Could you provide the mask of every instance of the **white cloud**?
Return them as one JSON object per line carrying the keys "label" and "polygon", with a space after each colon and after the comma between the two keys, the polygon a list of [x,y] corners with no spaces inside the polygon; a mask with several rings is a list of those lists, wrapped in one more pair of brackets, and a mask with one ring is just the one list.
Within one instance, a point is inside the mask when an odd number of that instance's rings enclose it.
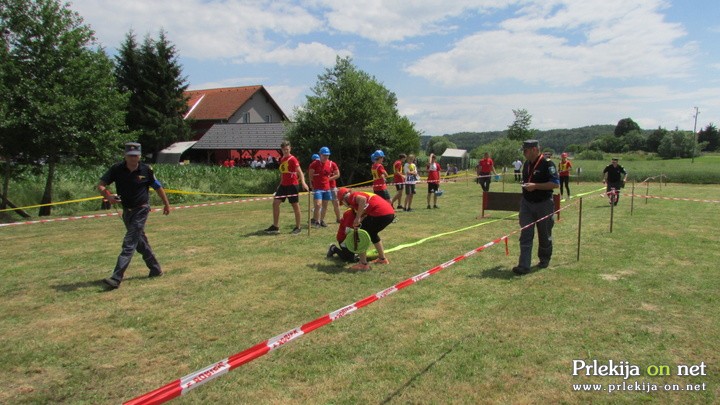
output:
{"label": "white cloud", "polygon": [[275,48],[273,37],[307,34],[322,28],[323,22],[306,10],[290,1],[256,0],[221,0],[208,2],[199,0],[152,1],[139,0],[75,0],[71,7],[80,13],[95,30],[100,41],[107,47],[118,47],[124,40],[125,34],[132,28],[141,39],[147,34],[156,37],[158,29],[163,28],[168,32],[168,37],[182,55],[191,58],[244,58],[257,53],[262,53]]}
{"label": "white cloud", "polygon": [[326,14],[329,26],[337,31],[354,34],[382,44],[405,40],[409,38],[447,32],[458,28],[453,25],[447,25],[445,22],[448,18],[462,16],[463,13],[480,12],[490,9],[508,6],[508,1],[496,0],[463,0],[440,2],[436,0],[396,1],[372,0],[361,1],[353,0],[323,0],[317,2],[330,9]]}
{"label": "white cloud", "polygon": [[694,49],[694,43],[680,48],[674,44],[686,34],[679,25],[664,22],[658,11],[664,3],[633,0],[615,0],[601,4],[568,0],[549,3],[535,3],[521,10],[522,16],[501,22],[502,30],[482,31],[458,41],[450,50],[425,56],[407,67],[407,73],[449,86],[462,86],[495,82],[504,79],[512,79],[531,84],[580,85],[596,78],[679,77],[685,75],[692,62],[690,56]]}
{"label": "white cloud", "polygon": [[335,63],[336,56],[344,57],[353,54],[348,50],[336,50],[321,43],[313,42],[311,43],[301,43],[295,48],[282,47],[273,49],[266,52],[251,54],[246,57],[246,62],[266,62],[275,63],[281,65],[308,65],[331,66]]}

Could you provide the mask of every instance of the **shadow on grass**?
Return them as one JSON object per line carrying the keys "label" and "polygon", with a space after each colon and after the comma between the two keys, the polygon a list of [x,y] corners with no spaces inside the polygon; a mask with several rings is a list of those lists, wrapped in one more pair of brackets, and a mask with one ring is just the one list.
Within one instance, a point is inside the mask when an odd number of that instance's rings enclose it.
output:
{"label": "shadow on grass", "polygon": [[414,382],[420,378],[434,367],[438,363],[444,359],[444,357],[451,353],[455,349],[450,348],[439,356],[439,357],[426,366],[424,369],[417,373],[409,379],[399,388],[394,392],[385,398],[380,404],[387,404],[389,403],[402,394],[403,391],[410,387]]}
{"label": "shadow on grass", "polygon": [[361,274],[366,271],[353,270],[349,267],[353,264],[342,261],[333,259],[331,261],[330,259],[325,263],[315,263],[307,264],[307,267],[323,273],[330,274],[353,273]]}
{"label": "shadow on grass", "polygon": [[502,279],[507,280],[512,279],[519,276],[510,271],[512,269],[502,266],[496,266],[491,268],[483,270],[481,274],[471,274],[466,277],[471,278],[487,278]]}
{"label": "shadow on grass", "polygon": [[[81,289],[95,287],[101,288],[96,292],[107,292],[115,290],[114,288],[111,288],[104,283],[102,278],[97,280],[84,281],[78,282],[65,284],[61,284],[53,286],[54,289],[59,292],[73,292]],[[139,276],[133,277],[125,277],[123,280],[123,284],[141,279],[148,279],[147,277]]]}

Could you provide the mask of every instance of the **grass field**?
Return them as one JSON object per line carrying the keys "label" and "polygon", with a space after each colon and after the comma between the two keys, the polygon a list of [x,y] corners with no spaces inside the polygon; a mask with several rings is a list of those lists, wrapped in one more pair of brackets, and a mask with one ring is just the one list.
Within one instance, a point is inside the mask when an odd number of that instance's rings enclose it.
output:
{"label": "grass field", "polygon": [[[610,207],[596,191],[583,198],[581,256],[577,255],[579,200],[572,200],[554,229],[555,250],[551,267],[519,278],[509,270],[518,260],[517,234],[510,236],[508,257],[502,244],[492,247],[239,368],[179,398],[174,403],[271,404],[289,402],[314,404],[637,403],[711,403],[720,401],[720,273],[720,217],[717,203],[663,200],[633,201],[625,195],[614,212],[613,233],[609,232]],[[489,218],[479,219],[480,187],[464,180],[444,185],[439,210],[425,210],[423,186],[414,200],[415,212],[398,213],[399,221],[381,233],[388,249],[437,235],[421,244],[388,252],[391,263],[360,274],[324,256],[337,231],[332,227],[292,236],[291,208],[283,203],[280,236],[257,232],[270,224],[271,210],[269,201],[175,210],[167,217],[152,213],[146,231],[167,276],[148,280],[147,271],[137,254],[120,289],[106,292],[99,280],[110,275],[125,231],[119,219],[113,217],[0,228],[0,343],[5,351],[0,359],[0,403],[117,403],[131,399],[334,310],[371,295],[519,229],[512,212],[491,211]],[[573,360],[627,362],[640,368],[641,376],[573,376]],[[720,200],[718,186],[670,184],[650,187],[650,195]],[[572,384],[602,384],[602,388],[626,382],[658,391],[575,391]],[[704,375],[678,376],[678,365],[705,365]],[[598,183],[571,184],[573,193],[589,192],[602,186]],[[648,376],[648,366],[669,366],[670,375]],[[682,391],[664,390],[676,383]]]}

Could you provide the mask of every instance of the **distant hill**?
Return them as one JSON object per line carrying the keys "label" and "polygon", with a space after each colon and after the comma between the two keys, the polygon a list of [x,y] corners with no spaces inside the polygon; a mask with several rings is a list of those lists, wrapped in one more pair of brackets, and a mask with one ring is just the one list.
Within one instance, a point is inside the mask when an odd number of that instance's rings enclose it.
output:
{"label": "distant hill", "polygon": [[[558,152],[565,150],[568,145],[575,144],[584,145],[601,136],[613,134],[615,127],[614,125],[595,125],[571,129],[555,129],[542,131],[538,131],[537,138],[543,148],[548,147]],[[488,132],[463,132],[444,135],[460,148],[470,151],[477,147],[491,142],[506,135],[506,131],[490,131]],[[431,136],[424,136],[420,138],[422,147],[424,149]]]}

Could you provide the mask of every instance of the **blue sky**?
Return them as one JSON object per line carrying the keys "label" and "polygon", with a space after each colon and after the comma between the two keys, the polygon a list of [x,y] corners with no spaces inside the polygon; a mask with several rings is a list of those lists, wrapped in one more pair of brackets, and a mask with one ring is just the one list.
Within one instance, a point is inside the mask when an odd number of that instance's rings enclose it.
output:
{"label": "blue sky", "polygon": [[302,106],[321,73],[334,65],[336,55],[352,57],[353,63],[397,95],[399,112],[409,118],[424,135],[504,130],[514,120],[513,109],[525,108],[532,116],[534,129],[570,128],[598,124],[613,124],[628,116],[642,127],[693,130],[695,107],[699,109],[697,130],[711,123],[720,125],[720,4],[717,0],[444,0],[383,1],[379,0],[317,0],[297,1],[275,0],[74,0],[71,5],[96,32],[97,40],[112,54],[131,28],[140,37],[156,37],[161,27],[176,47],[191,89],[263,84],[291,119],[295,108]]}

